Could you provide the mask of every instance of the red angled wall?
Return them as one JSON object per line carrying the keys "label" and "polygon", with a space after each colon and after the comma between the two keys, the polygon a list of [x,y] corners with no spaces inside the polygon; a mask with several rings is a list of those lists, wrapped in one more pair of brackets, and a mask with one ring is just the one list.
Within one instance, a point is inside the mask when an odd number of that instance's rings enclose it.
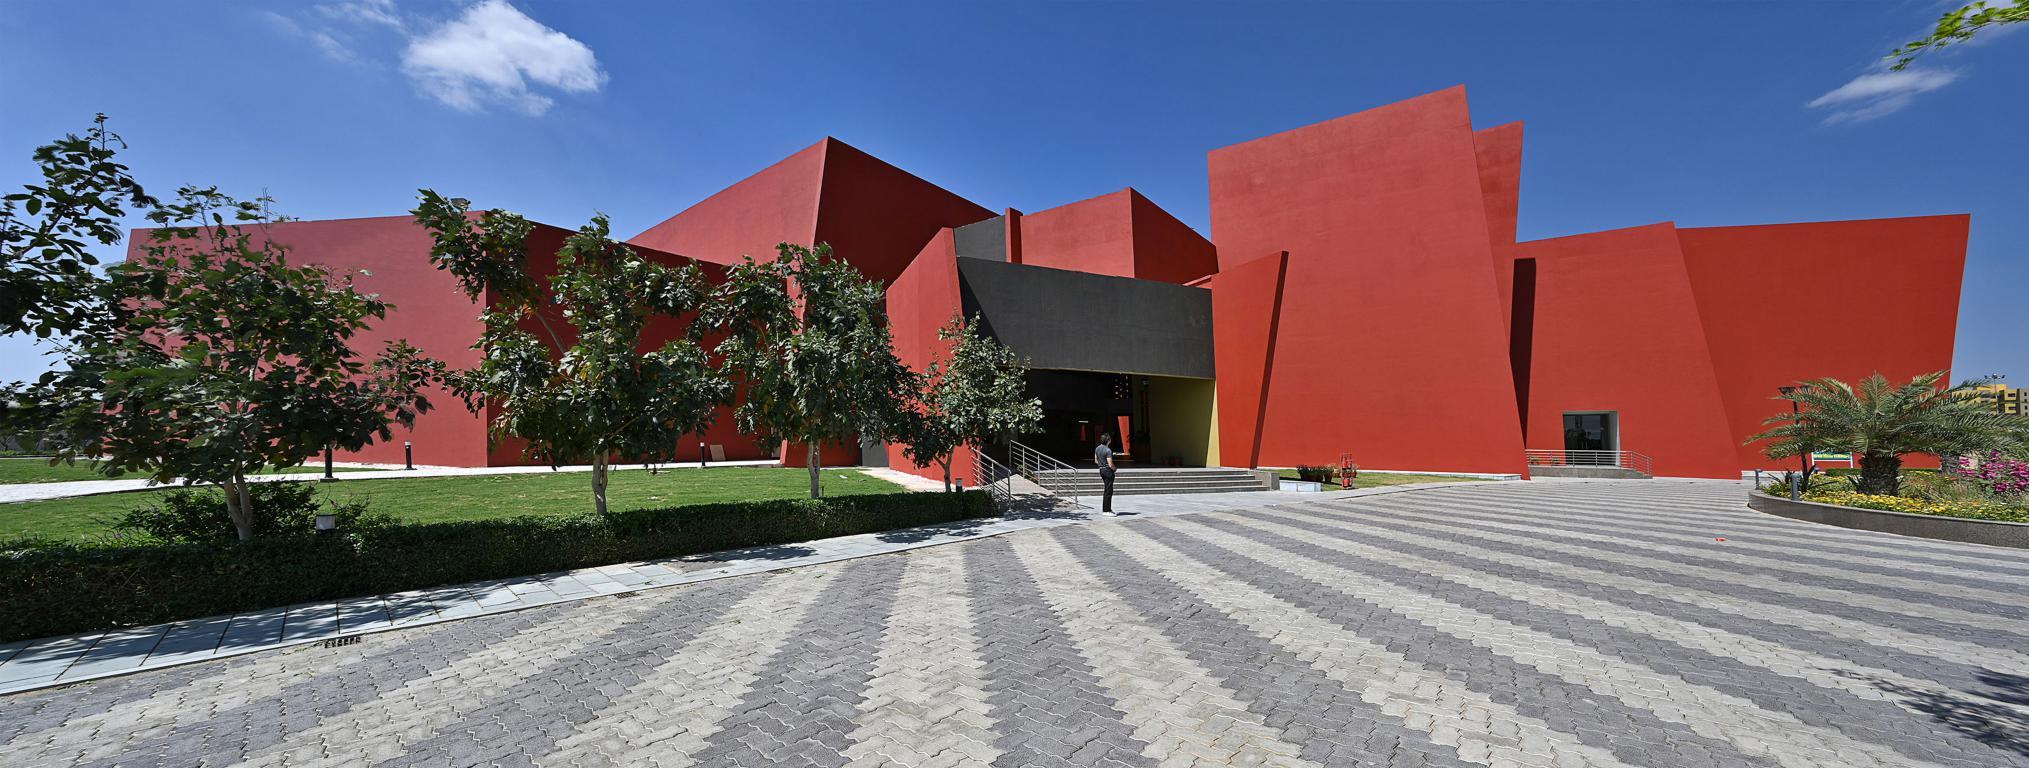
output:
{"label": "red angled wall", "polygon": [[[831,245],[835,254],[858,267],[867,276],[886,283],[895,279],[938,230],[992,218],[992,212],[833,138],[827,138],[714,195],[629,240],[632,244],[729,265],[747,254],[764,261],[772,258],[779,243]],[[824,445],[819,460],[826,465],[857,464],[860,458],[857,445]],[[786,446],[781,450],[785,464],[802,467],[806,455],[802,447]]]}
{"label": "red angled wall", "polygon": [[1651,455],[1656,475],[1737,478],[1740,469],[1696,304],[1673,225],[1663,224],[1522,243],[1517,254],[1535,264],[1532,327],[1515,330],[1530,333],[1527,448],[1563,450],[1562,415],[1567,412],[1615,411],[1621,449]]}
{"label": "red angled wall", "polygon": [[1212,301],[1220,463],[1229,466],[1260,467],[1261,429],[1268,388],[1273,379],[1273,365],[1287,264],[1287,253],[1279,252],[1222,270],[1203,285],[1210,290]]}
{"label": "red angled wall", "polygon": [[956,227],[992,218],[993,212],[835,139],[826,139],[824,179],[816,220],[817,241],[829,243],[836,253],[860,269],[866,276],[885,283],[894,280],[932,237],[945,227]]}
{"label": "red angled wall", "polygon": [[[353,348],[364,357],[376,356],[390,340],[402,338],[454,370],[472,368],[480,361],[474,346],[483,330],[478,303],[465,298],[452,276],[429,263],[430,236],[408,216],[392,217],[290,222],[270,226],[273,239],[289,247],[291,262],[321,265],[355,274],[355,287],[363,293],[378,293],[395,307],[385,317],[354,339]],[[518,466],[532,463],[521,454],[521,442],[510,437],[490,446],[485,427],[498,411],[489,405],[483,415],[470,412],[459,398],[440,386],[425,393],[433,407],[408,429],[395,426],[390,440],[374,443],[357,452],[337,452],[338,461],[401,464],[404,460],[404,441],[413,443],[415,464],[453,466]],[[555,272],[554,255],[570,231],[538,223],[529,236],[530,270],[540,280]],[[724,446],[728,459],[755,459],[764,456],[759,444],[735,430],[729,412],[723,411],[705,441]],[[655,348],[683,333],[688,317],[653,322],[644,335],[644,348]],[[650,249],[636,247],[643,256],[665,264],[682,265],[690,260]],[[679,445],[678,460],[695,462],[700,451],[694,437]],[[573,342],[568,323],[552,311],[549,320],[564,344]],[[135,230],[129,257],[137,254],[149,230]],[[707,279],[719,279],[722,268],[704,263]],[[533,333],[548,334],[532,319],[523,325]]]}
{"label": "red angled wall", "polygon": [[1123,190],[1019,216],[1020,248],[1011,260],[1022,264],[1125,277],[1135,277],[1135,237],[1131,199],[1137,195],[1130,190]]}
{"label": "red angled wall", "polygon": [[1521,435],[1480,171],[1463,87],[1451,89],[1214,151],[1209,157],[1212,231],[1223,269],[1251,255],[1287,250],[1288,264],[1259,460],[1268,466],[1329,461],[1348,450],[1365,467],[1524,473]]}
{"label": "red angled wall", "polygon": [[[1679,235],[1733,437],[1742,439],[1762,430],[1761,419],[1787,410],[1787,403],[1772,400],[1778,387],[1803,379],[1829,376],[1853,382],[1878,372],[1899,383],[1923,373],[1950,369],[1970,219],[1966,214],[1833,222],[1679,229]],[[1790,462],[1771,462],[1754,446],[1737,447],[1740,467],[1780,468]]]}
{"label": "red angled wall", "polygon": [[[934,361],[945,357],[949,343],[938,338],[937,331],[959,314],[961,305],[954,234],[949,228],[935,235],[890,286],[887,295],[887,311],[896,354],[906,365],[921,373]],[[888,467],[942,481],[942,468],[934,465],[924,466],[913,463],[905,456],[903,444],[890,444],[888,448]],[[962,449],[953,460],[952,478],[970,483],[974,480],[968,454]]]}
{"label": "red angled wall", "polygon": [[1513,267],[1517,234],[1523,141],[1523,123],[1514,122],[1474,132],[1476,159],[1488,223],[1491,249],[1504,322],[1512,317]]}
{"label": "red angled wall", "polygon": [[[401,337],[454,369],[475,366],[479,356],[471,347],[482,331],[477,303],[466,299],[451,274],[435,269],[428,260],[432,239],[410,216],[287,222],[268,227],[269,236],[287,247],[293,263],[317,264],[355,275],[355,286],[361,293],[376,293],[395,307],[386,318],[354,338],[353,349],[366,358],[380,354],[387,342]],[[425,394],[434,408],[418,417],[412,430],[394,426],[392,439],[336,455],[339,460],[400,464],[403,460],[403,441],[413,441],[417,464],[485,467],[489,463],[484,419],[468,412],[462,401],[445,389],[435,388]],[[129,259],[142,254],[151,230],[139,229],[130,236]]]}
{"label": "red angled wall", "polygon": [[702,261],[726,264],[738,263],[745,254],[764,261],[772,259],[780,242],[810,245],[815,239],[819,193],[822,182],[827,139],[804,149],[699,202],[629,240],[630,244],[683,255]]}
{"label": "red angled wall", "polygon": [[762,261],[773,257],[780,242],[808,245],[823,242],[870,277],[884,282],[894,279],[937,230],[992,218],[992,212],[833,138],[827,138],[719,192],[631,239],[629,243],[712,262],[730,264],[749,254]]}
{"label": "red angled wall", "polygon": [[1218,271],[1217,253],[1212,243],[1186,224],[1138,192],[1130,189],[1130,203],[1135,233],[1135,277],[1185,285]]}
{"label": "red angled wall", "polygon": [[[709,455],[709,445],[721,445],[726,460],[753,460],[766,458],[768,447],[736,429],[731,407],[721,407],[703,438],[703,446],[696,434],[686,435],[675,444],[675,462],[695,462]],[[529,273],[543,285],[556,271],[555,255],[572,231],[538,222],[528,237]],[[682,317],[653,319],[643,332],[640,350],[652,350],[684,335],[695,317],[694,313]],[[547,340],[554,333],[554,343],[560,346],[574,344],[576,337],[568,320],[554,307],[545,307],[547,325],[532,318],[521,322],[521,329]],[[724,279],[724,265],[698,261],[634,244],[637,255],[654,262],[675,267],[697,264],[708,281],[716,283]],[[525,442],[517,438],[507,437],[496,441],[488,451],[488,463],[492,466],[529,465],[534,461],[524,455]],[[500,415],[499,407],[489,405],[485,416],[489,423]],[[708,336],[704,341],[708,349],[720,337]]]}
{"label": "red angled wall", "polygon": [[1010,246],[1015,263],[1183,284],[1217,272],[1217,255],[1212,243],[1132,188],[1034,213],[1019,215],[1012,230],[1021,234]]}

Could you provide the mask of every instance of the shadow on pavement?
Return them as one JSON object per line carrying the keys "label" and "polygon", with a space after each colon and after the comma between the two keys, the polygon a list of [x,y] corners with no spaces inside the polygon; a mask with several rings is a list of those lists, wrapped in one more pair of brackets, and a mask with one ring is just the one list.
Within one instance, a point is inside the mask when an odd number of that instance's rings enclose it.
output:
{"label": "shadow on pavement", "polygon": [[1930,716],[1939,722],[1984,744],[2021,755],[2029,755],[2029,689],[2029,677],[1985,670],[1978,677],[1987,688],[1978,692],[1921,690],[1864,675],[1854,676],[1902,699],[1902,706]]}
{"label": "shadow on pavement", "polygon": [[876,538],[887,543],[917,543],[943,537],[966,537],[976,535],[988,524],[1002,520],[1088,520],[1097,515],[1096,511],[1077,506],[1059,497],[1043,495],[1016,496],[1011,502],[1003,505],[1001,517],[961,521],[905,530],[876,534]]}
{"label": "shadow on pavement", "polygon": [[801,545],[777,545],[712,553],[683,558],[687,562],[725,562],[749,560],[786,560],[810,556],[817,553],[816,549]]}

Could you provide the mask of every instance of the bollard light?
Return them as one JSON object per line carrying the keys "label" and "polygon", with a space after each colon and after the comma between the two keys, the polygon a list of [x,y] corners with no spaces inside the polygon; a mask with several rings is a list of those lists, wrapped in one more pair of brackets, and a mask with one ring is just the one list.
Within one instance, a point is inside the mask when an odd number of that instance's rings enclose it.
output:
{"label": "bollard light", "polygon": [[404,441],[405,459],[405,470],[411,470],[415,469],[413,462],[413,450],[411,441]]}
{"label": "bollard light", "polygon": [[315,519],[315,528],[317,533],[321,535],[330,533],[335,530],[336,524],[335,515],[328,513],[319,513]]}

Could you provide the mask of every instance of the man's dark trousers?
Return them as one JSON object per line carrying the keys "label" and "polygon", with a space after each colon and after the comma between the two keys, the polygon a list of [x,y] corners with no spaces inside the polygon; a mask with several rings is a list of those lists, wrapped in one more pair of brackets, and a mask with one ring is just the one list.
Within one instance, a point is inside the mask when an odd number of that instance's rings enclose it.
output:
{"label": "man's dark trousers", "polygon": [[1111,504],[1114,491],[1114,483],[1116,470],[1112,468],[1102,467],[1099,472],[1103,483],[1103,495],[1102,512],[1108,513],[1112,512]]}

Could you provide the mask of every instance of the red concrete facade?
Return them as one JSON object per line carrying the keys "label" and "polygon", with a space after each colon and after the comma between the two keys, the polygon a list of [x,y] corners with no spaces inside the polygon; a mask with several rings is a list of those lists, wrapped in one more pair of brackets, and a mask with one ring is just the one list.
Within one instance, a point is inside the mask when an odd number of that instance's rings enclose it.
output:
{"label": "red concrete facade", "polygon": [[[431,236],[408,215],[352,219],[284,222],[266,227],[267,236],[288,248],[291,262],[321,265],[352,276],[360,293],[377,294],[393,306],[387,317],[354,338],[354,349],[367,358],[377,354],[392,340],[402,339],[456,370],[478,365],[480,355],[473,347],[483,330],[479,303],[465,298],[453,276],[430,265]],[[425,393],[433,407],[409,428],[393,427],[390,440],[335,454],[338,461],[395,464],[406,461],[404,442],[412,445],[415,464],[451,466],[510,466],[528,464],[518,440],[488,441],[487,428],[496,413],[490,406],[476,414],[446,388],[438,387]],[[570,231],[537,223],[529,237],[530,271],[541,279],[554,272],[556,254]],[[704,443],[721,445],[730,460],[763,458],[766,449],[735,429],[726,410],[704,437]],[[683,333],[687,318],[655,322],[644,332],[644,349],[658,347]],[[649,259],[672,266],[692,263],[683,257],[637,246],[636,250]],[[692,462],[700,458],[698,440],[686,439],[678,448],[677,459]],[[129,242],[129,258],[139,254],[148,241],[148,230],[136,230]],[[550,325],[570,344],[569,325],[553,314]],[[701,263],[709,280],[721,277],[722,266]],[[524,325],[530,332],[547,333],[532,319]]]}
{"label": "red concrete facade", "polygon": [[870,277],[885,282],[893,280],[938,230],[991,218],[992,212],[832,138],[827,138],[669,218],[630,240],[630,244],[681,254],[706,262],[733,264],[748,254],[761,261],[773,258],[778,243],[826,243]]}
{"label": "red concrete facade", "polygon": [[1608,412],[1617,415],[1618,445],[1655,456],[1658,475],[1728,477],[1738,475],[1738,441],[1731,436],[1700,317],[1674,226],[1666,224],[1522,243],[1516,255],[1535,263],[1534,319],[1529,329],[1530,363],[1526,445],[1532,448],[1563,448],[1563,413]]}
{"label": "red concrete facade", "polygon": [[1268,395],[1273,376],[1288,261],[1287,252],[1278,252],[1230,267],[1214,276],[1207,285],[1211,292],[1215,340],[1215,364],[1218,371],[1217,406],[1220,426],[1219,453],[1222,463],[1244,467],[1261,466],[1261,425],[1269,404]]}
{"label": "red concrete facade", "polygon": [[[1741,441],[1784,406],[1771,400],[1778,386],[1813,377],[1911,376],[1950,367],[1969,220],[1964,216],[1684,229],[1665,224],[1518,243],[1524,130],[1519,122],[1474,130],[1464,88],[1457,87],[1209,152],[1210,240],[1131,188],[1029,214],[1003,208],[998,252],[990,230],[955,229],[994,218],[993,212],[833,139],[825,139],[684,210],[630,240],[656,259],[720,265],[773,256],[777,243],[822,243],[888,286],[887,314],[899,357],[920,369],[944,353],[935,332],[977,298],[961,273],[959,252],[1021,264],[1185,285],[1208,293],[1216,384],[1216,461],[1232,467],[1327,463],[1347,452],[1367,468],[1525,474],[1524,449],[1563,449],[1565,415],[1614,413],[1618,448],[1649,454],[1662,475],[1736,477],[1741,469],[1774,466]],[[303,259],[367,272],[359,281],[400,308],[361,342],[371,349],[402,336],[457,368],[473,364],[478,308],[427,262],[428,237],[405,217],[286,224],[276,229]],[[518,463],[514,445],[487,446],[483,420],[441,392],[438,407],[407,434],[348,458],[399,462],[401,439],[414,439],[419,463],[468,465]],[[766,453],[725,420],[707,437],[737,459]],[[531,248],[541,270],[566,232],[544,227]],[[938,468],[914,466],[889,445],[888,465],[939,478]],[[829,446],[825,463],[859,462],[857,446]],[[652,328],[653,344],[682,329],[679,320]],[[954,476],[971,482],[969,457],[959,458]]]}
{"label": "red concrete facade", "polygon": [[[835,254],[859,267],[867,276],[883,282],[893,281],[911,262],[925,243],[942,229],[983,220],[993,215],[979,206],[833,138],[827,138],[710,197],[629,240],[632,245],[677,253],[709,263],[734,264],[747,255],[763,261],[773,259],[778,243],[829,243]],[[861,461],[857,445],[825,445],[819,459],[826,464],[852,464]],[[795,446],[784,446],[780,454],[789,465],[802,466],[807,452]]]}
{"label": "red concrete facade", "polygon": [[1516,122],[1474,132],[1475,155],[1489,228],[1489,239],[1504,322],[1511,321],[1513,272],[1519,210],[1523,124]]}
{"label": "red concrete facade", "polygon": [[[1894,382],[1951,367],[1970,216],[1952,215],[1874,220],[1679,229],[1686,266],[1712,353],[1711,362],[1732,435],[1745,437],[1763,429],[1762,420],[1787,409],[1784,403],[1773,401],[1777,387],[1808,378],[1831,377],[1853,381],[1879,372]],[[1737,447],[1742,467],[1776,468],[1752,446]]]}
{"label": "red concrete facade", "polygon": [[[1332,461],[1345,451],[1370,468],[1522,473],[1525,465],[1484,191],[1463,87],[1452,89],[1214,151],[1209,155],[1212,234],[1224,269],[1252,254],[1288,251],[1288,267],[1261,435],[1260,463],[1279,466]],[[1221,411],[1221,437],[1237,426]]]}
{"label": "red concrete facade", "polygon": [[1038,212],[1010,217],[1010,232],[1019,233],[1008,241],[1011,262],[1092,273],[1184,284],[1209,276],[1219,270],[1214,245],[1132,188]]}
{"label": "red concrete facade", "polygon": [[[950,343],[938,337],[938,330],[960,315],[961,309],[960,287],[953,230],[946,228],[935,235],[908,267],[890,285],[887,292],[887,310],[895,351],[902,362],[919,371],[926,371],[932,362],[945,356]],[[889,445],[886,464],[890,467],[941,480],[943,473],[941,466],[915,464],[907,458],[902,445]],[[969,484],[975,481],[969,454],[966,449],[961,449],[952,461],[952,478]]]}

